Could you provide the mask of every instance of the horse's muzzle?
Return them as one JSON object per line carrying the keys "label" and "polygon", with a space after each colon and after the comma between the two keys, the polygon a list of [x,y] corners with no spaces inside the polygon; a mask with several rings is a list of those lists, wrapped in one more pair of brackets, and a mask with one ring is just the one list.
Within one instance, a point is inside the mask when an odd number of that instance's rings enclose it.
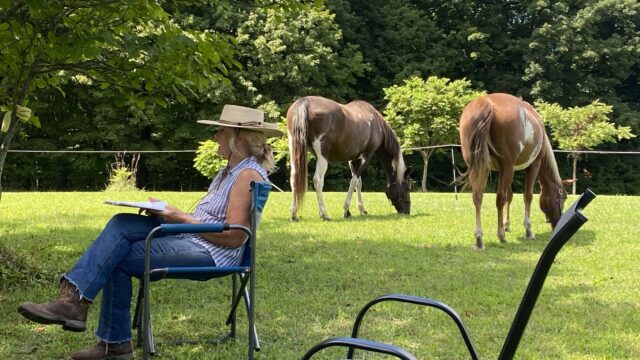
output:
{"label": "horse's muzzle", "polygon": [[405,208],[407,209],[402,208],[398,208],[396,209],[398,213],[398,214],[409,215],[410,215],[410,207]]}

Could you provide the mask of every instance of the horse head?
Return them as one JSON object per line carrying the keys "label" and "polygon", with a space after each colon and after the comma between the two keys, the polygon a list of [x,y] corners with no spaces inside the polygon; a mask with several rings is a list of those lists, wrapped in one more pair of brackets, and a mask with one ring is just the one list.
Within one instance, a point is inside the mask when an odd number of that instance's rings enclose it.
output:
{"label": "horse head", "polygon": [[393,181],[388,184],[385,193],[387,197],[398,212],[402,214],[410,214],[410,196],[411,186],[410,171],[408,168],[403,175],[402,180],[399,180],[397,176],[392,177]]}
{"label": "horse head", "polygon": [[540,200],[540,207],[549,223],[551,224],[552,228],[555,228],[562,214],[564,205],[567,198],[567,193],[563,187],[573,184],[577,179],[572,180],[562,180],[562,184],[549,191],[541,191]]}

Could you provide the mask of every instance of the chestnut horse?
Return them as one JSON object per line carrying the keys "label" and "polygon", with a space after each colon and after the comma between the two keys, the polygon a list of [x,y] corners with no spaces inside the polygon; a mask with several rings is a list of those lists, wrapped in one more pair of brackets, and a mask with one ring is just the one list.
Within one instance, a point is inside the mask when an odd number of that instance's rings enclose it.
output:
{"label": "chestnut horse", "polygon": [[410,183],[409,172],[405,165],[397,137],[378,111],[371,105],[363,101],[354,101],[344,105],[322,97],[308,96],[299,99],[290,106],[287,112],[287,122],[291,167],[290,181],[292,188],[291,220],[297,220],[307,186],[307,150],[313,151],[317,160],[313,180],[318,202],[320,217],[325,220],[330,220],[325,207],[322,194],[324,178],[329,162],[349,161],[352,177],[344,205],[344,218],[352,216],[349,210],[352,195],[355,188],[358,199],[358,207],[361,214],[367,213],[363,205],[361,193],[362,183],[361,174],[374,154],[379,158],[387,176],[386,195],[398,213],[410,214]]}
{"label": "chestnut horse", "polygon": [[460,139],[463,157],[469,169],[461,176],[466,186],[471,188],[475,207],[476,225],[475,235],[477,249],[484,249],[480,215],[483,193],[490,170],[499,171],[500,175],[496,195],[496,204],[498,216],[498,226],[497,235],[501,242],[505,242],[505,231],[510,231],[509,208],[513,195],[511,185],[515,170],[525,170],[524,198],[525,210],[524,219],[525,239],[535,239],[534,233],[531,228],[530,211],[535,181],[539,179],[541,191],[539,205],[553,229],[562,215],[563,206],[567,196],[563,186],[567,184],[560,178],[554,155],[542,121],[539,115],[529,103],[508,94],[496,93],[479,97],[467,104],[462,113],[460,120]]}

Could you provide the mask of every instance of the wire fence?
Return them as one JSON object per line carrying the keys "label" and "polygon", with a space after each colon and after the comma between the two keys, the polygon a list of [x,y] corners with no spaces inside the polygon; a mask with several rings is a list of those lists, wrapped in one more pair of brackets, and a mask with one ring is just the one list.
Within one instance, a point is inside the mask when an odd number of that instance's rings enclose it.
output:
{"label": "wire fence", "polygon": [[[64,153],[75,154],[97,154],[101,153],[106,154],[141,153],[194,153],[198,150],[116,150],[36,150],[8,149],[8,153],[47,153],[60,154]],[[597,150],[566,150],[554,149],[553,153],[566,153],[589,154],[605,154],[628,155],[636,155],[640,154],[640,151],[619,151]],[[440,145],[422,147],[402,148],[402,152],[417,151],[430,149],[449,148],[459,148],[460,144],[446,144]]]}
{"label": "wire fence", "polygon": [[[118,150],[74,150],[70,149],[64,150],[44,150],[22,149],[9,149],[8,152],[13,153],[52,154],[112,154],[116,155],[139,154],[166,154],[189,153],[196,153],[197,149],[175,150],[138,150],[132,149]],[[455,149],[460,148],[460,144],[445,144],[433,146],[402,148],[403,153],[412,152],[418,152],[427,150],[442,149],[450,149],[452,173],[452,181],[448,184],[453,186],[454,194],[458,192],[455,180],[459,171],[456,165]],[[605,155],[639,155],[640,151],[633,151],[635,150],[625,151],[595,150],[586,150],[572,151],[568,150],[554,149],[554,153],[560,153],[584,155],[592,154]]]}

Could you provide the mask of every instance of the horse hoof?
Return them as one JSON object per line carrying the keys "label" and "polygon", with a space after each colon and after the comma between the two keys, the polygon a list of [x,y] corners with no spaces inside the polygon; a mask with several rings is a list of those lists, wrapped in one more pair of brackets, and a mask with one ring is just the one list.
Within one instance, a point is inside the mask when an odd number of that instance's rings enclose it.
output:
{"label": "horse hoof", "polygon": [[481,245],[476,244],[473,248],[474,250],[479,251],[484,251],[485,249],[484,245],[480,244]]}
{"label": "horse hoof", "polygon": [[322,217],[323,221],[331,221],[332,219],[331,218],[327,216],[328,217]]}
{"label": "horse hoof", "polygon": [[299,218],[295,216],[291,216],[293,217],[290,217],[290,222],[298,222]]}
{"label": "horse hoof", "polygon": [[344,218],[346,219],[351,217],[351,215],[350,211],[346,211],[343,215],[343,219]]}

